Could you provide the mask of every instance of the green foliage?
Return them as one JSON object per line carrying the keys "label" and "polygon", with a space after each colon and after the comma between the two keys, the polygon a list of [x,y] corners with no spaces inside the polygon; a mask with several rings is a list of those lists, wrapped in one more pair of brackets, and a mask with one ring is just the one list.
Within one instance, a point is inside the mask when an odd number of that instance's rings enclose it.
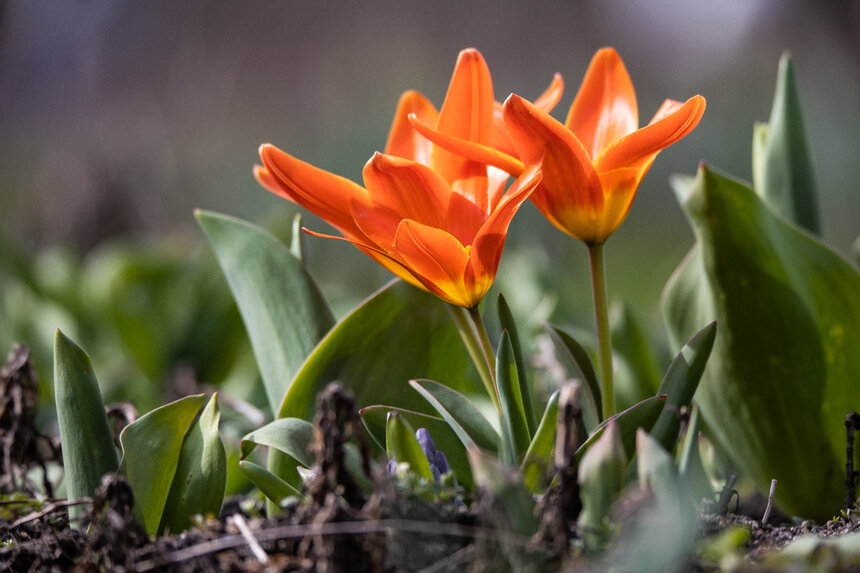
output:
{"label": "green foliage", "polygon": [[415,430],[408,421],[392,410],[388,415],[386,426],[386,453],[389,459],[394,459],[398,463],[405,463],[409,465],[410,470],[430,482],[435,481],[428,459],[424,452],[415,435]]}
{"label": "green foliage", "polygon": [[775,216],[747,186],[703,166],[694,181],[677,182],[679,198],[695,231],[697,244],[666,287],[662,310],[673,342],[687,338],[696,326],[712,319],[720,324],[711,361],[696,395],[705,423],[734,466],[764,490],[771,479],[778,478],[777,503],[791,513],[825,519],[843,498],[841,470],[844,454],[844,415],[857,408],[855,387],[860,358],[853,341],[860,340],[860,274],[855,267],[809,235]]}
{"label": "green foliage", "polygon": [[[57,329],[55,337],[54,366],[55,397],[65,473],[65,480],[68,498],[73,500],[92,496],[101,483],[103,474],[114,472],[118,463],[116,450],[105,412],[97,380],[89,358],[83,350]],[[73,519],[86,511],[79,505],[69,509],[73,528],[81,524]]]}
{"label": "green foliage", "polygon": [[777,84],[770,118],[767,124],[757,124],[754,129],[752,162],[754,189],[769,207],[777,214],[814,234],[820,234],[820,225],[817,192],[812,156],[809,146],[791,57],[786,53],[780,60]]}
{"label": "green foliage", "polygon": [[501,460],[509,465],[517,464],[528,447],[531,440],[522,402],[522,392],[518,375],[518,369],[514,356],[514,352],[508,332],[503,330],[496,356],[496,379],[500,395],[501,431],[502,444],[499,449]]}
{"label": "green foliage", "polygon": [[220,410],[215,393],[186,433],[173,479],[162,516],[160,529],[175,532],[182,531],[192,526],[192,516],[201,515],[217,518],[221,510],[226,484],[227,463],[225,449],[219,434]]}
{"label": "green foliage", "polygon": [[273,412],[278,412],[295,374],[315,345],[334,324],[334,319],[328,304],[302,262],[282,243],[259,227],[231,217],[198,210],[196,216],[216,254],[241,312],[262,376],[269,402]]}
{"label": "green foliage", "polygon": [[291,384],[278,413],[278,417],[297,417],[307,419],[311,416],[315,395],[328,381],[337,380],[354,393],[359,406],[388,404],[416,411],[431,412],[427,403],[409,387],[408,380],[420,378],[431,378],[465,394],[479,394],[483,392],[444,303],[409,284],[396,280],[382,288],[336,324],[308,357]]}
{"label": "green foliage", "polygon": [[579,520],[583,541],[587,551],[594,552],[603,548],[608,539],[609,531],[608,519],[610,507],[621,495],[625,482],[625,473],[628,457],[622,444],[618,425],[611,418],[605,430],[582,457],[579,466],[579,478],[583,507]]}

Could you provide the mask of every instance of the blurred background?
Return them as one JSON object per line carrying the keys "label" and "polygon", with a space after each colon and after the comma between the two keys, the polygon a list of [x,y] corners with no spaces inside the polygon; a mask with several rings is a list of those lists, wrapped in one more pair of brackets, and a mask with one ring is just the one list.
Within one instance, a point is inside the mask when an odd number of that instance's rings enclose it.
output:
{"label": "blurred background", "polygon": [[[405,89],[417,89],[440,106],[460,48],[478,47],[490,65],[497,101],[514,92],[532,100],[559,71],[567,84],[555,117],[563,119],[594,51],[612,44],[624,59],[638,93],[641,121],[649,119],[665,97],[682,100],[699,92],[709,103],[701,124],[682,142],[662,152],[641,186],[629,218],[606,246],[610,298],[627,301],[654,338],[662,337],[657,301],[662,287],[694,240],[667,181],[672,173],[694,173],[700,160],[748,181],[753,123],[769,117],[779,56],[792,52],[818,174],[825,241],[845,253],[860,231],[858,151],[860,139],[860,4],[855,0],[592,0],[504,3],[487,0],[332,2],[303,0],[244,2],[210,0],[156,1],[0,1],[0,199],[3,301],[0,352],[22,338],[49,360],[53,329],[61,325],[87,349],[99,348],[110,337],[124,353],[131,349],[133,366],[101,349],[103,380],[142,379],[180,383],[186,365],[202,381],[224,379],[248,353],[238,341],[244,336],[224,281],[193,217],[194,208],[210,209],[262,223],[284,238],[296,207],[263,191],[250,175],[260,143],[269,142],[310,163],[360,182],[361,167],[384,143],[398,97]],[[513,222],[497,284],[522,318],[593,328],[585,247],[551,227],[529,204]],[[389,279],[388,274],[346,243],[307,237],[308,263],[340,315]],[[306,215],[305,226],[330,233],[325,224]],[[214,361],[212,348],[236,348]]]}

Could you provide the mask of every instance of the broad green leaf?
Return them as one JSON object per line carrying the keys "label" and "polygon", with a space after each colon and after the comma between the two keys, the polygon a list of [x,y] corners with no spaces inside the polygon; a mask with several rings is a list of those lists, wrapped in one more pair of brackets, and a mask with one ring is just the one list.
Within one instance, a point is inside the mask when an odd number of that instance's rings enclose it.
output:
{"label": "broad green leaf", "polygon": [[318,342],[334,323],[332,312],[315,282],[301,261],[296,258],[287,247],[264,230],[249,223],[228,216],[197,210],[196,216],[215,252],[243,318],[262,376],[268,399],[273,411],[277,412],[296,372]]}
{"label": "broad green leaf", "polygon": [[[520,383],[514,357],[514,353],[508,332],[503,330],[496,355],[496,381],[499,389],[501,414],[502,442],[505,446],[510,448],[509,452],[502,449],[502,461],[510,465],[517,464],[527,449],[530,442],[530,437],[521,399]],[[504,454],[511,454],[509,460]]]}
{"label": "broad green leaf", "polygon": [[186,397],[151,411],[123,429],[120,438],[123,456],[119,471],[128,479],[135,498],[133,509],[134,515],[150,536],[156,535],[179,461],[185,435],[205,398],[201,394]]}
{"label": "broad green leaf", "polygon": [[577,459],[581,459],[586,452],[598,441],[610,422],[613,421],[624,449],[626,459],[632,459],[635,452],[635,440],[636,430],[641,427],[647,429],[652,427],[663,411],[666,399],[666,395],[658,395],[647,399],[605,420],[594,430],[577,450]]}
{"label": "broad green leaf", "polygon": [[466,490],[473,490],[474,484],[464,445],[449,423],[437,416],[430,415],[388,406],[375,405],[360,409],[360,413],[364,424],[373,442],[377,444],[381,450],[385,452],[385,432],[388,413],[394,411],[409,422],[415,428],[425,427],[430,433],[436,445],[437,449],[445,454],[459,484]]}
{"label": "broad green leaf", "polygon": [[500,438],[498,433],[468,398],[444,385],[428,380],[412,380],[409,384],[426,399],[459,437],[465,448],[472,441],[482,448],[492,451],[498,446]]}
{"label": "broad green leaf", "polygon": [[394,459],[398,464],[403,463],[409,464],[410,470],[425,478],[431,483],[435,482],[429,461],[415,435],[415,429],[402,417],[396,412],[391,411],[388,415],[386,427],[386,453],[389,459]]}
{"label": "broad green leaf", "polygon": [[614,380],[616,409],[623,410],[657,393],[660,382],[660,375],[648,341],[632,311],[625,303],[613,303],[610,312],[610,327],[614,360]]}
{"label": "broad green leaf", "polygon": [[703,166],[694,182],[677,186],[680,200],[695,231],[697,245],[674,274],[663,294],[663,313],[673,343],[679,346],[702,324],[715,319],[720,326],[709,363],[695,398],[712,437],[731,459],[736,470],[752,479],[765,492],[771,479],[779,479],[776,503],[788,512],[808,518],[827,519],[843,505],[844,483],[845,414],[860,407],[856,386],[860,360],[856,346],[860,336],[860,274],[853,265],[804,232],[774,215],[747,186]]}
{"label": "broad green leaf", "polygon": [[191,518],[196,514],[218,517],[222,506],[226,482],[226,453],[219,434],[220,411],[216,392],[186,434],[173,480],[162,517],[160,530],[177,533],[190,527],[192,523]]}
{"label": "broad green leaf", "polygon": [[[83,350],[57,329],[54,342],[54,391],[63,458],[67,496],[70,500],[91,497],[100,484],[104,474],[115,472],[118,466],[117,454],[110,428],[105,412],[97,380],[89,358]],[[76,517],[85,512],[81,506],[70,507],[70,518]],[[72,519],[72,527],[79,527],[79,521]]]}
{"label": "broad green leaf", "polygon": [[621,437],[617,423],[611,417],[606,426],[606,431],[602,432],[592,447],[587,450],[580,460],[578,471],[583,508],[578,520],[586,550],[592,553],[601,549],[608,538],[608,515],[610,507],[622,492],[625,481],[625,473],[628,457],[622,444]]}
{"label": "broad green leaf", "polygon": [[541,478],[546,475],[546,469],[552,467],[558,414],[558,404],[560,391],[556,390],[549,399],[539,425],[525,454],[520,466],[525,486],[533,493],[542,492],[544,484]]}
{"label": "broad green leaf", "polygon": [[445,304],[435,297],[399,280],[394,280],[370,297],[337,324],[312,352],[295,377],[279,409],[278,417],[297,417],[307,419],[311,416],[316,392],[332,380],[337,380],[354,393],[358,405],[389,404],[416,411],[430,412],[431,408],[408,384],[408,380],[428,377],[466,394],[482,394],[484,390],[469,361],[468,356]]}
{"label": "broad green leaf", "polygon": [[717,332],[717,324],[712,322],[694,335],[680,351],[668,368],[658,392],[667,396],[666,403],[660,416],[649,432],[663,448],[670,452],[675,450],[680,430],[680,414],[683,408],[689,409],[714,344]]}
{"label": "broad green leaf", "polygon": [[754,129],[752,162],[754,189],[770,208],[779,215],[815,234],[820,234],[817,189],[813,165],[791,58],[787,53],[780,60],[777,84],[770,118],[767,124],[757,124]]}
{"label": "broad green leaf", "polygon": [[517,374],[520,384],[520,400],[522,404],[528,426],[529,437],[533,435],[537,428],[537,421],[532,389],[529,383],[525,360],[516,325],[509,307],[503,295],[499,294],[497,299],[500,324],[502,330],[507,332],[509,337],[517,370]]}
{"label": "broad green leaf", "polygon": [[308,421],[296,418],[278,418],[243,437],[240,444],[241,458],[247,457],[256,446],[260,445],[273,448],[283,454],[277,467],[279,479],[296,489],[300,489],[302,481],[297,468],[297,464],[310,469],[313,463],[313,457],[308,451],[313,435],[313,425]]}
{"label": "broad green leaf", "polygon": [[292,486],[263,467],[247,460],[240,460],[239,467],[248,479],[274,504],[278,505],[286,498],[292,496],[302,496],[301,491]]}
{"label": "broad green leaf", "polygon": [[557,327],[547,324],[546,329],[554,345],[558,359],[567,370],[571,379],[580,379],[583,383],[579,393],[584,423],[589,432],[601,422],[600,414],[601,410],[601,391],[591,359],[583,346],[570,335]]}

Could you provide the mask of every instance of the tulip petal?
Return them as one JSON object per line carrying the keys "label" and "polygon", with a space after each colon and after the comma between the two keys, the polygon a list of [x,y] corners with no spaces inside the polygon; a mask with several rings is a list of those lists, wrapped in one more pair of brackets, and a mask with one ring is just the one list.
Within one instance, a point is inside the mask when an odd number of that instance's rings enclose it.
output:
{"label": "tulip petal", "polygon": [[523,171],[523,164],[513,156],[489,146],[458,138],[441,132],[420,121],[416,116],[410,116],[409,120],[414,129],[437,146],[467,159],[496,167],[514,176],[518,176]]}
{"label": "tulip petal", "polygon": [[433,126],[438,118],[438,113],[433,105],[420,93],[411,90],[404,93],[399,100],[386,145],[385,150],[386,154],[413,160],[429,166],[430,162],[431,142],[424,137],[411,126],[408,119],[409,115],[413,114],[423,122]]}
{"label": "tulip petal", "polygon": [[[434,130],[453,137],[489,146],[492,140],[494,99],[491,76],[485,60],[477,50],[469,49],[460,52],[450,84]],[[431,153],[431,164],[449,183],[464,178],[463,169],[469,161],[435,145]]]}
{"label": "tulip petal", "polygon": [[348,237],[336,236],[313,231],[303,227],[302,229],[306,234],[317,237],[338,240],[348,242],[380,264],[398,277],[415,286],[427,290],[410,270],[384,250],[377,246],[367,242]]}
{"label": "tulip petal", "polygon": [[696,127],[704,112],[706,104],[702,96],[697,95],[689,99],[682,105],[665,115],[665,111],[669,111],[675,106],[665,102],[658,114],[664,115],[647,126],[625,136],[601,152],[595,160],[595,167],[599,172],[610,171],[621,168],[632,167],[647,170],[657,153],[664,148],[680,140]]}
{"label": "tulip petal", "polygon": [[469,264],[466,274],[466,284],[481,285],[486,284],[486,290],[491,285],[496,274],[510,223],[517,211],[537,187],[543,177],[537,165],[533,165],[514,183],[507,194],[477,232],[471,249]]}
{"label": "tulip petal", "polygon": [[577,137],[589,152],[592,158],[596,157],[600,151],[621,137],[636,130],[638,126],[638,110],[634,88],[628,73],[618,53],[613,48],[603,48],[596,53],[590,64],[578,93],[569,111],[565,124]]}
{"label": "tulip petal", "polygon": [[349,180],[313,166],[295,158],[272,145],[263,144],[259,152],[267,175],[261,175],[263,187],[307,209],[347,235],[361,235],[348,210],[351,199],[364,197],[367,193],[364,188]]}
{"label": "tulip petal", "polygon": [[417,162],[384,154],[376,153],[367,163],[363,171],[363,176],[370,201],[376,206],[386,208],[397,214],[402,219],[413,219],[423,224],[435,227],[443,227],[451,193],[450,186],[435,172],[427,166]]}
{"label": "tulip petal", "polygon": [[527,165],[541,163],[543,176],[540,186],[531,197],[533,202],[551,222],[566,232],[571,232],[563,226],[565,220],[594,220],[603,207],[603,197],[599,177],[593,167],[587,151],[575,136],[563,125],[550,116],[519,96],[511,95],[505,103],[505,121],[512,139],[523,162]]}
{"label": "tulip petal", "polygon": [[396,234],[395,243],[397,254],[429,291],[449,302],[462,306],[470,307],[477,303],[485,292],[468,292],[463,280],[469,257],[469,249],[465,247],[454,237],[443,230],[427,226],[415,221],[403,220]]}
{"label": "tulip petal", "polygon": [[[501,103],[495,101],[494,108],[494,117],[493,128],[492,147],[498,151],[510,156],[516,156],[516,151],[511,141],[504,123],[503,116],[503,107]],[[534,106],[548,113],[552,111],[561,99],[564,88],[564,83],[561,74],[556,73],[547,89],[534,101]]]}
{"label": "tulip petal", "polygon": [[604,208],[599,221],[595,228],[595,233],[591,240],[596,243],[602,243],[619,227],[626,217],[634,201],[640,182],[651,163],[649,162],[644,170],[638,167],[628,168],[620,168],[612,171],[599,173],[604,192]]}

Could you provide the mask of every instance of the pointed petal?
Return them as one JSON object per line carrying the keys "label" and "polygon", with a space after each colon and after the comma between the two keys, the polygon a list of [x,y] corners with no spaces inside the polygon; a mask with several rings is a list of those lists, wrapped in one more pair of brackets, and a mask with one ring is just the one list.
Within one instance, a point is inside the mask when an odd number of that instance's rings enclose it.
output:
{"label": "pointed petal", "polygon": [[413,160],[429,166],[430,160],[431,142],[414,130],[408,120],[408,115],[413,114],[423,122],[429,125],[434,125],[438,118],[438,113],[433,105],[422,95],[415,91],[407,91],[400,98],[389,134],[385,149],[386,154]]}
{"label": "pointed petal", "polygon": [[539,110],[532,104],[516,95],[511,95],[505,104],[505,121],[512,139],[524,164],[529,165],[541,163],[543,178],[539,187],[531,197],[533,202],[551,222],[566,232],[577,236],[572,230],[565,227],[567,221],[579,223],[583,221],[594,220],[603,207],[603,196],[599,178],[584,147],[572,133],[549,115]]}
{"label": "pointed petal", "polygon": [[589,152],[591,157],[596,157],[600,151],[621,137],[638,128],[638,110],[634,88],[627,71],[620,57],[613,48],[604,48],[597,52],[591,62],[575,99],[569,111],[565,124],[577,137]]}
{"label": "pointed petal", "polygon": [[427,290],[409,269],[404,266],[389,254],[375,245],[357,240],[347,237],[342,237],[316,232],[305,228],[301,229],[309,235],[317,237],[339,240],[350,243],[401,279],[422,289]]}
{"label": "pointed petal", "polygon": [[590,240],[595,243],[603,243],[619,227],[626,217],[632,205],[642,178],[650,164],[645,169],[635,168],[622,168],[607,172],[600,173],[600,177],[604,190],[604,207],[599,223],[595,225],[595,231]]}
{"label": "pointed petal", "polygon": [[466,291],[464,283],[464,274],[468,264],[469,250],[451,235],[443,230],[427,226],[411,220],[404,220],[397,231],[395,243],[397,255],[403,262],[419,279],[426,288],[444,300],[462,306],[472,306],[478,302],[485,292],[471,293]]}
{"label": "pointed petal", "polygon": [[[678,107],[665,103],[654,122],[624,137],[603,151],[595,161],[595,167],[599,172],[610,171],[621,168],[632,167],[647,170],[657,153],[661,150],[685,137],[698,123],[704,112],[706,104],[702,96],[697,95],[689,99],[682,105]],[[665,111],[671,111],[666,116]]]}
{"label": "pointed petal", "polygon": [[[516,152],[511,141],[504,123],[503,116],[503,105],[497,101],[494,105],[494,115],[492,147],[498,151],[510,156],[516,156]],[[558,73],[556,73],[547,89],[534,101],[535,107],[547,113],[551,112],[559,102],[563,93],[564,85],[562,76]],[[518,173],[511,173],[516,176]]]}
{"label": "pointed petal", "polygon": [[477,233],[471,249],[469,264],[466,274],[466,285],[475,290],[488,290],[494,280],[498,267],[510,222],[517,211],[537,187],[543,175],[534,164],[526,170],[523,174],[512,186],[508,193],[499,204],[497,209],[489,216]]}
{"label": "pointed petal", "polygon": [[290,195],[284,192],[277,180],[264,166],[258,165],[254,165],[253,170],[253,174],[258,183],[271,193],[284,197],[291,201],[296,202]]}
{"label": "pointed petal", "polygon": [[376,153],[367,163],[363,171],[363,178],[368,191],[368,196],[373,205],[386,208],[397,214],[402,219],[413,219],[424,224],[436,227],[443,227],[451,193],[450,186],[440,176],[427,166],[407,159]]}
{"label": "pointed petal", "polygon": [[431,141],[438,147],[442,148],[466,159],[496,167],[515,176],[519,175],[523,169],[522,163],[515,157],[491,147],[462,139],[443,133],[422,122],[415,116],[410,116],[409,120],[414,129]]}
{"label": "pointed petal", "polygon": [[346,235],[361,235],[349,212],[350,200],[356,197],[360,198],[367,194],[365,189],[349,180],[318,168],[299,160],[271,145],[263,144],[259,151],[266,173],[262,182],[266,188],[300,205],[323,219]]}
{"label": "pointed petal", "polygon": [[[485,61],[479,52],[473,48],[461,51],[434,130],[449,136],[487,146],[491,144],[493,125],[493,108],[494,102],[492,82],[489,70]],[[431,164],[449,183],[462,178],[462,170],[466,160],[440,147],[434,146],[431,155]]]}

